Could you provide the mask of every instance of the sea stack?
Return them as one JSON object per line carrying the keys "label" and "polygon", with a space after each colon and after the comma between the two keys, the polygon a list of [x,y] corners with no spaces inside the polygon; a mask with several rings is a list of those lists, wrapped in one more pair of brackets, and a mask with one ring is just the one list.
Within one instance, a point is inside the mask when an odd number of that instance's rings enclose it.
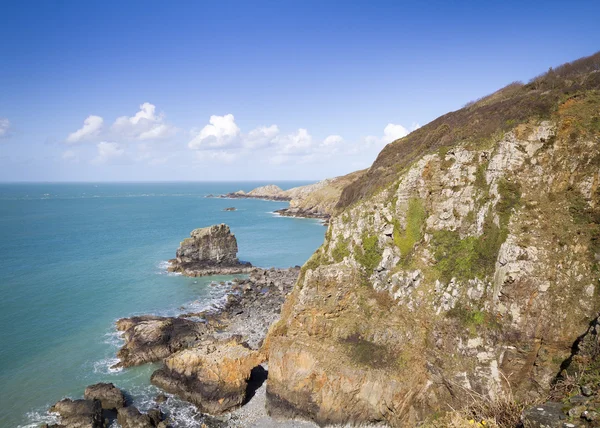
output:
{"label": "sea stack", "polygon": [[220,224],[208,227],[196,229],[191,232],[190,237],[182,241],[176,253],[176,258],[170,261],[169,271],[182,273],[188,276],[200,276],[222,274],[246,273],[252,271],[252,264],[245,262],[240,262],[237,257],[238,248],[236,239],[227,224]]}

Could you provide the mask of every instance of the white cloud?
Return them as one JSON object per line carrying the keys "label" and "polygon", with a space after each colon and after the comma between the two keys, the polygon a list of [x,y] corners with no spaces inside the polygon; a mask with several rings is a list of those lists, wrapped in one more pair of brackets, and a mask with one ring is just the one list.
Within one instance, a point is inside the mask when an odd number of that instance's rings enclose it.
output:
{"label": "white cloud", "polygon": [[116,119],[111,128],[115,137],[120,138],[142,140],[155,140],[167,138],[173,136],[176,132],[176,128],[169,124],[165,123],[163,114],[157,114],[155,105],[146,102],[140,105],[140,109],[133,117],[123,116]]}
{"label": "white cloud", "polygon": [[212,115],[207,125],[188,143],[188,147],[195,150],[221,148],[235,145],[241,133],[240,129],[235,122],[235,118],[231,113],[223,116]]}
{"label": "white cloud", "polygon": [[10,127],[10,121],[6,118],[1,118],[0,116],[0,138],[8,135]]}
{"label": "white cloud", "polygon": [[336,146],[336,145],[340,144],[344,141],[342,136],[337,135],[331,135],[327,137],[326,137],[324,141],[322,142],[321,146],[328,147]]}
{"label": "white cloud", "polygon": [[75,163],[79,161],[79,159],[78,155],[75,151],[71,150],[67,150],[62,154],[61,158],[66,161],[71,162],[75,162]]}
{"label": "white cloud", "polygon": [[295,133],[279,137],[274,140],[278,146],[277,151],[281,154],[286,154],[290,155],[297,154],[304,154],[308,152],[313,145],[312,137],[305,128],[300,128]]}
{"label": "white cloud", "polygon": [[82,127],[76,131],[72,133],[67,137],[66,142],[71,144],[76,143],[90,139],[94,137],[98,136],[102,128],[103,122],[103,118],[99,116],[94,115],[90,115],[85,119]]}
{"label": "white cloud", "polygon": [[196,152],[196,159],[201,162],[210,162],[227,163],[231,163],[238,158],[238,154],[232,152],[220,150],[207,150]]}
{"label": "white cloud", "polygon": [[408,135],[409,131],[401,125],[389,123],[384,129],[384,134],[382,138],[382,142],[386,144]]}
{"label": "white cloud", "polygon": [[124,154],[124,150],[117,143],[111,142],[101,142],[97,144],[97,151],[98,153],[96,157],[92,162],[98,164],[121,158],[122,158]]}
{"label": "white cloud", "polygon": [[272,125],[268,127],[263,126],[256,128],[248,133],[243,142],[244,147],[255,149],[263,147],[273,143],[275,138],[279,135],[280,131],[277,125]]}

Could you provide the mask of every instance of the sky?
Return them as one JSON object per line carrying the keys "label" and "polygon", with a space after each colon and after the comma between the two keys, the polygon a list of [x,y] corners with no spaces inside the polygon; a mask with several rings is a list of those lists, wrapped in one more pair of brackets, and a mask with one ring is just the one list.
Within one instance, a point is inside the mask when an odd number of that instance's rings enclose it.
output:
{"label": "sky", "polygon": [[599,0],[543,1],[307,1],[54,1],[0,0],[0,181],[164,181],[315,180],[341,175],[370,166],[383,146],[446,113],[517,80],[527,81],[554,66],[600,51]]}

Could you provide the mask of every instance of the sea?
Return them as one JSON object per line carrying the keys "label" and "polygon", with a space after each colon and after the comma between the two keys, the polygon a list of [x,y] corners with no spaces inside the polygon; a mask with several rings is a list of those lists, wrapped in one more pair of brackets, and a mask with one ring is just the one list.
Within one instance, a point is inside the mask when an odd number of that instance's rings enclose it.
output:
{"label": "sea", "polygon": [[[180,243],[193,229],[219,223],[227,223],[238,240],[239,258],[260,267],[286,267],[303,264],[323,241],[326,228],[317,220],[276,216],[272,211],[286,207],[288,203],[249,199],[224,199],[205,197],[240,190],[248,191],[267,182],[191,182],[187,183],[20,183],[0,184],[0,421],[0,427],[37,427],[40,423],[56,421],[46,410],[63,397],[82,398],[85,386],[99,382],[110,382],[127,391],[136,406],[143,410],[153,405],[153,399],[160,391],[149,383],[150,375],[158,366],[154,364],[119,370],[112,369],[122,340],[115,328],[116,319],[142,314],[171,315],[208,308],[223,301],[228,287],[209,285],[232,279],[228,276],[190,278],[167,272],[167,260],[173,258]],[[202,422],[193,406],[170,396],[166,406],[180,426],[199,426]],[[308,182],[274,182],[285,190]],[[228,207],[235,207],[237,211],[223,211]]]}

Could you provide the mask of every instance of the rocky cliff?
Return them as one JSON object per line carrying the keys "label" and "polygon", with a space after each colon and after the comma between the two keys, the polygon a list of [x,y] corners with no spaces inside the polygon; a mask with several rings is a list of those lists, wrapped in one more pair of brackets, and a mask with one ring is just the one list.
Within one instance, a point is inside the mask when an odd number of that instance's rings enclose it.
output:
{"label": "rocky cliff", "polygon": [[283,308],[281,321],[272,327],[265,346],[269,361],[268,404],[270,413],[283,416],[302,415],[321,423],[384,421],[393,426],[414,426],[432,415],[463,406],[475,393],[492,401],[510,391],[517,397],[533,399],[544,397],[555,378],[573,357],[572,348],[600,311],[598,261],[600,257],[600,201],[598,188],[600,168],[600,54],[554,69],[525,85],[518,82],[429,124],[386,147],[369,170],[344,188],[327,231],[325,242],[302,268],[300,278]]}
{"label": "rocky cliff", "polygon": [[230,274],[248,272],[252,269],[250,263],[241,263],[237,257],[237,240],[226,224],[220,224],[208,227],[196,229],[191,232],[190,237],[183,240],[176,252],[176,258],[170,261],[169,271],[184,273],[189,276],[198,276],[220,274]]}

